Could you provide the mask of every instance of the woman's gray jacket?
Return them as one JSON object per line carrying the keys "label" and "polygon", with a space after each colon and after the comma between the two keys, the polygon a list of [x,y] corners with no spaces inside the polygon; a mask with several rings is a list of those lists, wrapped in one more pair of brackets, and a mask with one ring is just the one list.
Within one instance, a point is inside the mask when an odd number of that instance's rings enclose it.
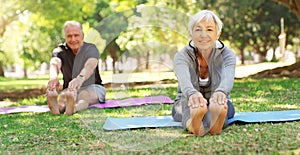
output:
{"label": "woman's gray jacket", "polygon": [[215,92],[220,91],[226,94],[227,98],[230,99],[229,94],[232,88],[233,88],[235,72],[236,60],[235,54],[220,41],[216,41],[216,45],[211,54],[209,60],[209,67],[208,65],[209,70],[210,86],[208,87],[200,87],[199,82],[199,71],[198,67],[199,65],[197,57],[197,53],[195,49],[194,45],[191,40],[188,45],[178,52],[176,54],[174,58],[174,70],[177,77],[178,83],[179,84],[178,89],[178,93],[176,97],[175,101],[180,99],[182,95],[188,100],[189,96],[197,92],[201,92],[206,99],[209,99],[212,93]]}

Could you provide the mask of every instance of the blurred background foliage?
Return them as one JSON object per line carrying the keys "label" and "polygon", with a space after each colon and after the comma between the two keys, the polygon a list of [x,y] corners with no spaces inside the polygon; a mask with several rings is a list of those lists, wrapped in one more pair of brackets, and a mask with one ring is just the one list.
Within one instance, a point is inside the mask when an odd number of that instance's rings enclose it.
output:
{"label": "blurred background foliage", "polygon": [[168,53],[172,59],[176,51],[185,46],[190,39],[187,29],[187,24],[189,20],[190,16],[203,9],[209,9],[215,11],[224,23],[223,31],[220,39],[228,46],[234,49],[237,55],[241,56],[242,65],[245,59],[245,52],[251,51],[259,55],[262,61],[265,59],[268,49],[272,48],[274,49],[279,46],[278,37],[280,33],[280,19],[284,18],[285,25],[284,29],[287,36],[286,43],[291,49],[295,53],[299,50],[300,22],[299,16],[296,11],[292,9],[296,4],[284,5],[285,0],[195,0],[130,0],[126,1],[120,0],[62,0],[58,1],[36,0],[28,0],[24,1],[16,0],[0,0],[1,4],[0,13],[2,16],[0,20],[0,76],[4,76],[4,71],[7,70],[16,63],[21,64],[25,70],[35,70],[43,63],[47,63],[50,59],[52,50],[60,43],[64,41],[62,31],[62,26],[66,20],[75,20],[82,23],[85,35],[85,41],[95,43],[97,46],[101,55],[100,59],[104,62],[109,55],[112,59],[113,67],[113,71],[116,72],[115,66],[116,62],[121,61],[125,57],[134,57],[138,59],[142,57],[148,60],[151,53],[162,54]]}

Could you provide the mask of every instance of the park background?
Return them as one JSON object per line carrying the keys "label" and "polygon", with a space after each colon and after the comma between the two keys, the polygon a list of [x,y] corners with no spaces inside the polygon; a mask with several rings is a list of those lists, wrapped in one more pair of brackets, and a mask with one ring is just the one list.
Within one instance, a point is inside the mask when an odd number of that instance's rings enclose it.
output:
{"label": "park background", "polygon": [[[108,89],[108,99],[120,99],[128,97],[139,97],[159,95],[166,95],[174,99],[176,94],[177,81],[173,71],[173,58],[175,53],[187,44],[190,39],[187,29],[187,24],[191,15],[203,9],[213,10],[220,17],[224,24],[223,30],[220,39],[235,52],[237,59],[236,81],[232,94],[233,101],[238,112],[299,109],[299,89],[300,66],[299,62],[300,44],[300,21],[299,0],[196,0],[192,1],[184,0],[165,0],[155,1],[139,0],[133,1],[111,0],[62,0],[58,1],[30,0],[26,1],[12,0],[1,0],[0,39],[0,107],[23,105],[45,105],[45,89],[48,79],[48,64],[53,48],[64,41],[62,33],[62,26],[66,20],[76,20],[82,23],[85,35],[85,41],[95,43],[100,53],[99,65],[104,84]],[[210,136],[203,138],[186,138],[187,134],[180,129],[155,129],[107,133],[101,129],[106,116],[125,117],[152,115],[170,115],[171,105],[150,106],[131,108],[124,108],[113,110],[88,110],[69,117],[65,116],[54,117],[48,113],[38,114],[28,113],[1,115],[0,136],[1,154],[14,153],[32,153],[43,154],[54,153],[63,154],[67,152],[72,153],[94,154],[115,152],[123,154],[155,153],[168,154],[243,154],[300,153],[300,143],[299,122],[272,124],[233,125],[220,136]],[[146,137],[148,142],[143,141]]]}
{"label": "park background", "polygon": [[[115,0],[111,1],[100,0],[48,1],[36,0],[24,1],[11,1],[1,0],[1,13],[0,50],[0,76],[13,77],[33,77],[33,75],[46,74],[52,50],[59,44],[63,42],[62,26],[66,20],[75,20],[82,23],[85,35],[85,41],[96,44],[101,56],[99,66],[101,71],[113,71],[113,73],[150,71],[173,71],[173,57],[175,53],[186,45],[190,39],[187,29],[187,24],[191,16],[202,9],[210,9],[216,12],[224,23],[221,40],[236,53],[238,65],[244,65],[263,62],[287,61],[293,64],[300,55],[300,31],[299,12],[293,10],[297,5],[292,3],[291,9],[278,0],[230,1],[226,0],[186,1],[148,1],[144,0],[128,1]],[[279,45],[279,35],[284,36],[283,47]]]}

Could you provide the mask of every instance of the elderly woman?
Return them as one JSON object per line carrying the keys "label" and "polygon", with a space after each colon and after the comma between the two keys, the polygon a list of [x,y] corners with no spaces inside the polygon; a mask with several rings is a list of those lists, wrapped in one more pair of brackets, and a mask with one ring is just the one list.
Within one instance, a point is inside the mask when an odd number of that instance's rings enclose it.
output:
{"label": "elderly woman", "polygon": [[223,128],[228,125],[227,120],[235,115],[234,108],[229,95],[234,83],[236,60],[235,54],[220,41],[218,40],[221,34],[222,26],[222,21],[212,11],[206,10],[202,10],[193,16],[188,24],[188,29],[192,40],[189,43],[189,44],[180,51],[176,53],[174,60],[174,68],[178,81],[178,91],[172,111],[173,120],[182,122],[182,127],[192,133],[198,136],[203,136],[208,133],[213,134],[220,134]]}

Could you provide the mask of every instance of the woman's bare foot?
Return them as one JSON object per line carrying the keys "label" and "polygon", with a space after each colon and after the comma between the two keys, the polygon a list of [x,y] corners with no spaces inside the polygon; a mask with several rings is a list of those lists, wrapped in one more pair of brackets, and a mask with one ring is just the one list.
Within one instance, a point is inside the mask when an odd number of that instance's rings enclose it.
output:
{"label": "woman's bare foot", "polygon": [[205,135],[205,129],[202,122],[203,118],[207,112],[207,107],[205,104],[204,106],[196,108],[190,108],[191,118],[187,120],[186,126],[189,131],[193,133],[197,136],[201,136]]}
{"label": "woman's bare foot", "polygon": [[223,104],[225,105],[220,105],[216,103],[211,103],[209,107],[209,108],[211,115],[211,127],[209,132],[212,134],[220,134],[222,130],[225,120],[227,113],[227,103]]}
{"label": "woman's bare foot", "polygon": [[50,91],[51,90],[47,90],[47,94],[46,97],[48,105],[49,108],[52,114],[60,114],[59,110],[59,106],[57,102],[57,100],[58,94],[56,90]]}
{"label": "woman's bare foot", "polygon": [[69,114],[69,115],[74,113],[75,111],[74,112],[75,106],[75,97],[73,92],[66,92],[66,107],[65,114]]}

